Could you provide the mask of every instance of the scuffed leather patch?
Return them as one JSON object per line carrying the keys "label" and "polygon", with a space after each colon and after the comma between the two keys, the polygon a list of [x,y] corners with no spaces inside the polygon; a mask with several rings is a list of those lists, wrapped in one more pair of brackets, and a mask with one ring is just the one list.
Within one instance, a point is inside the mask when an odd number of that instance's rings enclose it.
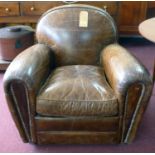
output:
{"label": "scuffed leather patch", "polygon": [[56,115],[65,116],[63,115],[80,116],[100,115],[109,116],[113,116],[118,114],[118,103],[113,91],[110,87],[106,81],[104,73],[102,68],[94,66],[80,65],[76,65],[72,66],[58,67],[50,76],[41,90],[37,98],[37,113],[44,115]]}

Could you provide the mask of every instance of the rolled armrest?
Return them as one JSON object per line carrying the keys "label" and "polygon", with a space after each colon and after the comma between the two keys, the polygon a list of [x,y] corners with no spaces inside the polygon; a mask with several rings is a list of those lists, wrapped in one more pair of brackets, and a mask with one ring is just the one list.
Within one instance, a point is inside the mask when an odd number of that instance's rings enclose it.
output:
{"label": "rolled armrest", "polygon": [[120,106],[120,115],[122,115],[123,119],[123,132],[122,141],[128,143],[132,141],[134,137],[143,113],[146,108],[146,106],[151,95],[152,89],[152,80],[149,73],[145,67],[132,55],[124,48],[117,44],[113,44],[108,46],[102,51],[101,58],[101,62],[103,66],[107,79],[109,83],[113,89],[118,99]]}
{"label": "rolled armrest", "polygon": [[8,93],[8,87],[10,82],[16,81],[20,81],[26,84],[27,88],[34,91],[36,94],[39,89],[40,85],[42,84],[49,74],[49,73],[54,66],[54,57],[53,53],[50,48],[42,44],[37,44],[27,49],[17,56],[9,66],[5,74],[4,79],[4,83],[5,93]]}
{"label": "rolled armrest", "polygon": [[53,53],[50,48],[42,44],[37,44],[27,49],[17,56],[9,66],[4,76],[4,89],[8,105],[14,120],[21,136],[24,142],[33,141],[35,142],[33,131],[30,130],[30,126],[33,126],[33,117],[35,114],[35,104],[36,96],[41,86],[42,85],[54,66],[54,57]]}

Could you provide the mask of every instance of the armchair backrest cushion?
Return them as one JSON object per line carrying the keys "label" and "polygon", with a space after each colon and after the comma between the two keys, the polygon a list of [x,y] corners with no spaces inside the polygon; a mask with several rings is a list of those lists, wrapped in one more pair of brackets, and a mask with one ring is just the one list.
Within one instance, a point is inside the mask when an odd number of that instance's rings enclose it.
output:
{"label": "armchair backrest cushion", "polygon": [[91,6],[87,5],[77,4],[71,4],[73,5],[62,6],[49,10],[43,14],[39,21],[37,25],[36,32],[36,36],[39,43],[45,44],[51,47],[55,54],[56,66],[73,65],[79,64],[84,65],[99,65],[100,53],[101,51],[106,45],[117,42],[117,32],[115,24],[111,16],[105,11],[96,7]]}

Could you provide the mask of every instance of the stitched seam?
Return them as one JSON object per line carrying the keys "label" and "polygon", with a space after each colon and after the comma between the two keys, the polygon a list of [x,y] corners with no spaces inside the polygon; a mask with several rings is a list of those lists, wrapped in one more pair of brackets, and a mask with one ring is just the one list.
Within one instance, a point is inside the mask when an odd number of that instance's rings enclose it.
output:
{"label": "stitched seam", "polygon": [[135,110],[131,121],[130,126],[127,132],[127,134],[125,138],[124,142],[127,143],[129,136],[134,125],[134,122],[137,115],[138,111],[141,106],[140,107],[141,103],[141,102],[143,98],[145,92],[145,88],[146,89],[144,84],[140,84],[142,85],[142,91],[140,96]]}
{"label": "stitched seam", "polygon": [[26,83],[22,83],[24,87],[26,94],[26,98],[28,109],[29,123],[29,128],[31,137],[30,138],[32,139],[29,139],[33,142],[36,142],[36,137],[35,133],[34,129],[35,131],[35,126],[32,124],[34,124],[34,120],[35,119],[31,118],[32,113],[31,109],[33,109],[31,107],[33,106],[29,106],[32,104],[30,104],[29,95],[29,91],[30,91],[27,87]]}
{"label": "stitched seam", "polygon": [[37,99],[37,101],[42,100],[50,101],[53,102],[51,101],[58,102],[104,102],[113,101],[117,102],[117,99],[112,99],[104,101],[98,100],[90,101],[92,100],[88,101],[90,100],[56,100],[42,99]]}
{"label": "stitched seam", "polygon": [[[127,143],[130,133],[131,129],[132,130],[135,119],[136,115],[137,117],[138,110],[139,110],[142,99],[145,92],[145,88],[144,84],[139,83],[141,84],[139,85],[142,85],[142,90],[138,100],[137,105],[133,114],[131,122],[129,127],[127,131],[127,133],[128,134],[124,135],[125,129],[125,121],[127,110],[127,106],[126,106],[128,103],[128,92],[127,94],[125,102],[125,111],[122,123],[122,142]],[[125,136],[125,140],[124,138]]]}
{"label": "stitched seam", "polygon": [[128,103],[128,93],[127,93],[125,101],[125,106],[124,113],[124,117],[122,119],[122,136],[121,141],[124,141],[124,137],[125,127],[125,123],[126,119],[125,121],[126,116],[127,106],[126,106]]}
{"label": "stitched seam", "polygon": [[13,99],[15,103],[19,116],[23,127],[26,135],[29,140],[30,140],[30,137],[28,133],[27,134],[27,130],[23,119],[19,108],[18,106],[18,102],[14,93],[14,91],[12,86],[11,84],[10,89],[11,90],[13,97]]}
{"label": "stitched seam", "polygon": [[33,137],[31,131],[32,133],[31,128],[31,123],[32,121],[30,116],[31,116],[30,108],[30,104],[28,95],[28,91],[24,83],[23,85],[26,93],[24,94],[26,94],[26,98],[28,109],[29,123],[29,128],[31,136],[31,139]]}

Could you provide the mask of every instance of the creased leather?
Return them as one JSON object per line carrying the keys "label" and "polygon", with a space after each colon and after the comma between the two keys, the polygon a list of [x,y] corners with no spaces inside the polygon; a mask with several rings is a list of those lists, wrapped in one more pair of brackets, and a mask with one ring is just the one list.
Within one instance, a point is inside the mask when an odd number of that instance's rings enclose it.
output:
{"label": "creased leather", "polygon": [[28,89],[33,89],[36,94],[37,94],[42,82],[47,78],[52,69],[54,65],[54,56],[50,48],[45,45],[41,44],[37,44],[27,49],[17,56],[14,60],[10,65],[7,70],[4,77],[4,84],[5,92],[8,92],[7,85],[10,81],[16,80],[20,80],[24,82],[27,85]]}
{"label": "creased leather", "polygon": [[105,71],[106,76],[119,101],[121,115],[123,115],[125,121],[126,113],[126,107],[128,106],[127,97],[129,88],[133,85],[138,84],[142,85],[142,92],[140,97],[139,95],[139,101],[135,103],[135,111],[132,117],[132,118],[127,135],[121,135],[124,136],[123,141],[127,143],[132,141],[135,136],[137,129],[143,114],[146,108],[146,106],[151,95],[152,87],[152,80],[149,73],[145,67],[143,66],[141,62],[132,55],[124,48],[121,46],[117,44],[113,44],[108,46],[102,51],[101,60],[101,62]]}
{"label": "creased leather", "polygon": [[[21,136],[25,142],[27,141],[31,141],[35,142],[35,137],[33,140],[34,135],[32,129],[34,126],[33,121],[35,113],[35,99],[39,89],[42,84],[48,76],[51,71],[53,67],[54,58],[53,58],[51,49],[44,45],[40,44],[37,44],[27,49],[17,56],[10,65],[5,73],[3,81],[4,81],[4,90],[8,101],[8,105],[9,107]],[[21,100],[15,95],[13,95],[17,92],[13,93],[15,87],[16,88],[17,88],[20,87],[22,91],[17,93],[25,93],[23,97],[21,96]],[[22,99],[25,98],[23,99],[27,98],[26,104],[24,100],[24,105],[27,109],[25,109],[25,113],[21,112],[20,110],[23,102]],[[25,130],[25,126],[29,126],[31,130],[31,136],[29,132]],[[28,117],[27,114],[27,110],[30,115]],[[26,119],[28,119],[28,121],[22,121]],[[28,123],[26,122],[30,123],[24,125],[24,123]],[[28,135],[27,137],[24,135]],[[18,91],[20,90],[15,90]]]}
{"label": "creased leather", "polygon": [[[24,142],[43,143],[118,143],[122,142],[129,143],[134,139],[137,129],[150,97],[152,89],[152,82],[149,73],[142,64],[122,47],[116,44],[108,45],[117,41],[117,36],[116,27],[111,17],[104,11],[98,8],[85,5],[68,5],[52,9],[46,12],[41,18],[38,24],[36,34],[38,41],[44,44],[38,44],[33,46],[22,53],[13,61],[7,70],[4,77],[4,86],[7,102],[14,120]],[[80,11],[88,11],[88,27],[79,27],[79,15]],[[97,124],[98,130],[91,132],[89,124],[93,117],[96,123],[98,117],[101,117]],[[80,123],[76,119],[83,118],[88,131],[80,131]],[[73,131],[66,131],[63,125],[68,119],[72,119],[71,125],[66,127]],[[37,130],[36,116],[42,119],[40,126],[44,126]],[[60,127],[59,131],[53,129],[53,122],[56,122],[56,126]],[[115,116],[119,120],[113,124],[110,123]],[[108,128],[99,126],[100,120],[105,126],[109,124]],[[99,64],[99,58],[103,67],[94,67]],[[80,132],[77,132],[75,126],[77,125]],[[48,124],[48,122],[52,120],[52,124]],[[45,128],[50,130],[46,133]],[[64,67],[53,69],[59,66]],[[109,129],[105,133],[104,129]],[[116,130],[113,130],[114,125]]]}
{"label": "creased leather", "polygon": [[[84,5],[73,5],[69,6],[64,6],[52,9],[48,11],[43,15],[38,23],[36,30],[36,35],[38,42],[43,43],[48,45],[55,49],[56,63],[57,66],[72,65],[76,65],[80,64],[87,65],[94,65],[99,64],[100,53],[103,48],[107,45],[111,43],[115,43],[117,39],[117,32],[115,24],[113,20],[109,14],[105,11],[101,9],[95,7]],[[81,11],[88,11],[88,27],[79,27],[79,16]]]}
{"label": "creased leather", "polygon": [[118,106],[117,99],[112,89],[111,89],[106,81],[103,70],[102,68],[93,66],[85,65],[76,65],[74,66],[70,66],[60,67],[54,70],[41,90],[37,98],[37,104],[36,108],[38,113],[42,115],[49,115],[54,116],[52,115],[65,116],[63,115],[78,116],[100,115],[107,116],[113,116],[118,114]]}
{"label": "creased leather", "polygon": [[125,100],[122,98],[126,97],[127,90],[129,86],[135,83],[147,83],[150,85],[152,85],[152,81],[149,73],[145,67],[133,56],[124,48],[121,46],[117,44],[113,44],[108,46],[103,50],[101,57],[102,64],[105,71],[106,76],[109,82],[111,87],[112,87],[120,102]]}

